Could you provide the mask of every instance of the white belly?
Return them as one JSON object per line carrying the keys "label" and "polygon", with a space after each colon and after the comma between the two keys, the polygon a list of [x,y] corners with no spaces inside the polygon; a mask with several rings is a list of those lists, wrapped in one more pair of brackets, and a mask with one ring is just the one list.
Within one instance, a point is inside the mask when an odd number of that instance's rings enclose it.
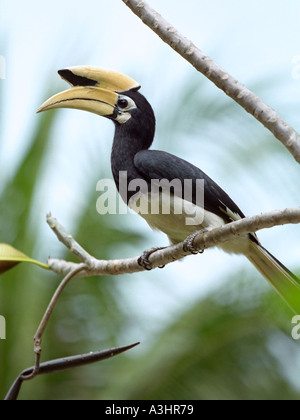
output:
{"label": "white belly", "polygon": [[[146,195],[139,194],[138,198],[135,194],[135,202],[129,201],[129,207],[145,219],[152,229],[164,232],[168,237],[172,244],[183,242],[188,236],[196,231],[204,229],[209,229],[209,230],[223,226],[225,223],[223,219],[217,215],[198,207],[192,203],[175,196],[169,197],[169,193],[164,197],[163,191],[157,198],[157,202],[154,204],[152,196],[152,205],[150,202],[150,194]],[[249,240],[248,235],[245,235],[217,246],[226,252],[241,254],[247,254],[249,246]],[[166,203],[168,199],[170,204],[162,208],[162,202]],[[150,209],[156,209],[155,213]]]}

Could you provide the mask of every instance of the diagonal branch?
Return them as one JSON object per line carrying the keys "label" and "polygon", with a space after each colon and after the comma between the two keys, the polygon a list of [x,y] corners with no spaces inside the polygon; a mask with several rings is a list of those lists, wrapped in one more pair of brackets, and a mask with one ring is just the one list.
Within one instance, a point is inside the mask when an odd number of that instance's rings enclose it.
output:
{"label": "diagonal branch", "polygon": [[188,39],[186,38],[160,15],[143,1],[137,0],[122,0],[147,26],[155,32],[158,36],[218,87],[253,116],[269,130],[290,152],[298,163],[300,163],[300,135],[280,117],[272,108],[265,104],[262,100],[246,87],[235,79],[208,57]]}
{"label": "diagonal branch", "polygon": [[[221,227],[204,233],[198,236],[195,241],[195,247],[199,250],[204,250],[222,243],[241,235],[267,228],[287,224],[300,224],[300,207],[281,210],[277,210],[245,218],[225,225]],[[92,257],[88,265],[86,260],[87,268],[78,273],[78,277],[87,277],[95,275],[118,275],[139,272],[144,270],[138,263],[138,257],[116,260],[98,260]],[[149,260],[153,268],[163,266],[180,259],[190,254],[184,252],[182,243],[154,252],[150,257]],[[78,267],[83,264],[77,264],[55,259],[49,259],[48,263],[51,270],[59,274],[66,275]],[[55,226],[54,233],[59,237],[70,236],[54,217],[48,215],[47,223],[51,226]],[[68,241],[61,240],[68,248]],[[73,252],[72,248],[68,249]]]}

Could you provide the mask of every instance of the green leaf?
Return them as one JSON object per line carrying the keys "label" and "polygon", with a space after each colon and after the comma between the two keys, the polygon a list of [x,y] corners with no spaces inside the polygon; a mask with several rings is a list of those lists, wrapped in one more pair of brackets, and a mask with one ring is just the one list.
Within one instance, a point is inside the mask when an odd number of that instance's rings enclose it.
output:
{"label": "green leaf", "polygon": [[32,263],[40,267],[45,269],[49,269],[49,266],[42,263],[29,257],[20,251],[16,249],[10,245],[4,243],[0,243],[0,275],[22,262]]}

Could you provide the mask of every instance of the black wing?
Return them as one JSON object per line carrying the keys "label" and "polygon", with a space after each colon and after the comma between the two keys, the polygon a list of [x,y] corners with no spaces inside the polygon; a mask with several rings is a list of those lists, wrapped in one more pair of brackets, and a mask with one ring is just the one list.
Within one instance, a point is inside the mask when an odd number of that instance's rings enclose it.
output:
{"label": "black wing", "polygon": [[[167,179],[169,182],[175,179],[179,179],[183,183],[185,179],[192,179],[193,188],[192,197],[193,204],[196,204],[196,179],[204,180],[204,208],[209,211],[223,218],[226,223],[230,222],[238,218],[244,218],[245,216],[239,208],[233,201],[214,181],[198,168],[190,163],[184,160],[166,152],[153,150],[145,150],[139,152],[135,155],[134,162],[135,166],[138,171],[149,184],[152,179]],[[238,217],[233,217],[235,213]]]}

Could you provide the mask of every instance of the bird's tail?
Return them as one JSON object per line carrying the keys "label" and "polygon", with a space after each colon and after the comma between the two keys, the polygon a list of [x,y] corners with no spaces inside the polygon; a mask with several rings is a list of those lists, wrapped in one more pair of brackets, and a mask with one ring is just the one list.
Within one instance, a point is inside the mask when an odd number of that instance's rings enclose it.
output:
{"label": "bird's tail", "polygon": [[281,296],[296,313],[300,315],[300,280],[269,252],[259,244],[255,242],[251,242],[250,253],[246,256],[250,261],[258,270],[271,284]]}

